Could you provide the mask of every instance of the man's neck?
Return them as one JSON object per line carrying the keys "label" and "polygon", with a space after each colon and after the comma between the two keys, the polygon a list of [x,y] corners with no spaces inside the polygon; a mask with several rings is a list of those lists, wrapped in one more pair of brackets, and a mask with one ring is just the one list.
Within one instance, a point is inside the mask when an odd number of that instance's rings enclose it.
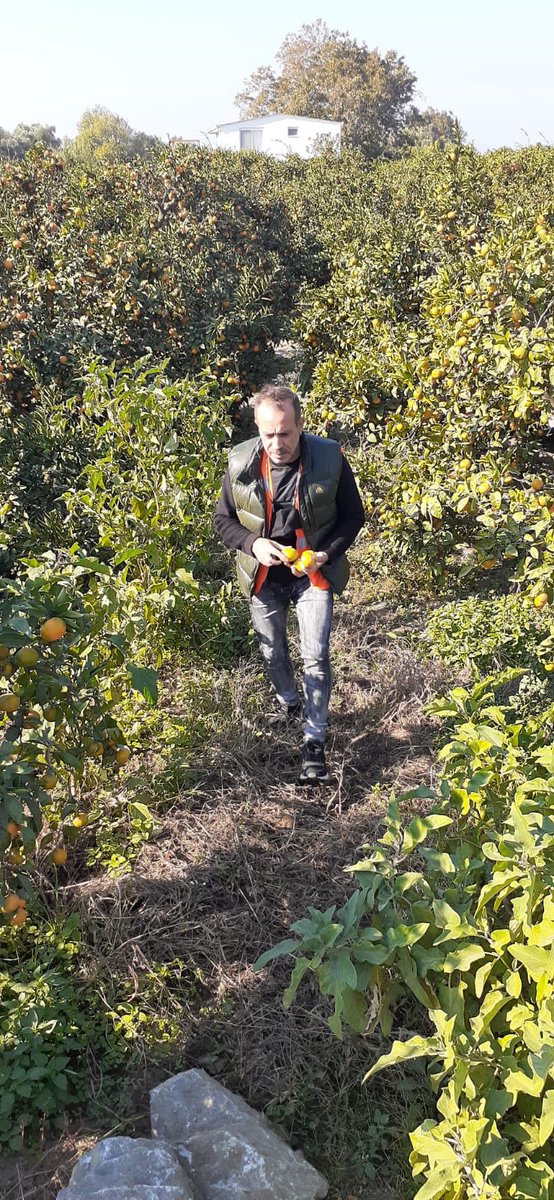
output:
{"label": "man's neck", "polygon": [[300,451],[294,459],[284,463],[278,463],[273,461],[270,456],[269,460],[272,469],[276,470],[283,469],[295,466],[299,463],[300,457]]}

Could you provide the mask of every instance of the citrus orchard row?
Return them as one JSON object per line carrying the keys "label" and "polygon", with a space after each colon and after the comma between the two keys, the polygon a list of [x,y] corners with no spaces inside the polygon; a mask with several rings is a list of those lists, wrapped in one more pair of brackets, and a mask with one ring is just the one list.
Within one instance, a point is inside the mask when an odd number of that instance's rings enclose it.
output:
{"label": "citrus orchard row", "polygon": [[78,830],[87,824],[87,813],[82,804],[83,786],[90,768],[100,761],[108,770],[124,767],[131,756],[112,713],[113,704],[105,672],[113,649],[102,635],[98,621],[85,609],[76,587],[66,579],[32,579],[19,583],[3,579],[0,606],[0,677],[7,685],[0,690],[0,909],[9,924],[19,926],[26,920],[26,904],[31,895],[37,857],[58,867],[67,862],[66,830]]}

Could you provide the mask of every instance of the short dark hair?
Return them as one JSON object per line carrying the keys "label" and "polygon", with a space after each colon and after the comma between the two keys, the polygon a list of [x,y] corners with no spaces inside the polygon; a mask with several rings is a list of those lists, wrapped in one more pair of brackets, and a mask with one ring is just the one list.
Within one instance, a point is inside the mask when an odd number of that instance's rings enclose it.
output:
{"label": "short dark hair", "polygon": [[284,385],[279,385],[265,384],[257,393],[252,396],[250,403],[254,411],[255,418],[260,405],[264,403],[269,403],[282,410],[287,404],[292,406],[296,425],[300,423],[302,417],[300,400],[297,394],[290,388]]}

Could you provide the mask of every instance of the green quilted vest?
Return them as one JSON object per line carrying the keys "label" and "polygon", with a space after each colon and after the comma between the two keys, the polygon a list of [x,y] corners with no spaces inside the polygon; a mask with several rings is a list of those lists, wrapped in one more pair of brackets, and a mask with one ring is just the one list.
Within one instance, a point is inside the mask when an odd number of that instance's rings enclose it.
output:
{"label": "green quilted vest", "polygon": [[[302,468],[299,489],[299,508],[302,528],[309,548],[316,550],[334,525],[337,517],[336,494],[341,472],[341,451],[337,442],[309,434],[302,434]],[[230,481],[238,519],[243,526],[258,537],[265,536],[265,512],[263,483],[260,474],[263,445],[259,436],[232,447],[228,455]],[[320,568],[335,594],[340,594],[346,586],[349,576],[349,566],[346,556],[342,556]],[[253,556],[237,551],[237,574],[240,586],[245,595],[250,597],[259,564]]]}

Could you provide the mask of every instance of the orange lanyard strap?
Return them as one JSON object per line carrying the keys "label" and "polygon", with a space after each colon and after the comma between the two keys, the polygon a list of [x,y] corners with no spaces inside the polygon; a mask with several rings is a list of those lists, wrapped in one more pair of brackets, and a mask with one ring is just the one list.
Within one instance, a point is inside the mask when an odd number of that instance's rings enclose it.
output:
{"label": "orange lanyard strap", "polygon": [[[261,472],[264,485],[264,490],[267,497],[268,493],[272,503],[274,498],[270,461],[265,449],[262,453]],[[300,477],[302,473],[302,463],[300,461],[297,473],[293,503],[293,508],[298,509],[299,487]]]}
{"label": "orange lanyard strap", "polygon": [[[264,488],[266,531],[266,536],[269,536],[273,511],[273,489],[269,456],[264,449],[262,456],[260,472],[262,477]],[[310,585],[326,591],[330,587],[329,582],[318,569],[309,573]],[[254,594],[259,591],[268,573],[269,568],[260,564],[256,576],[254,588]],[[300,526],[295,530],[296,542],[296,549],[300,552],[308,548],[306,537]],[[300,477],[302,473],[302,465],[300,461],[297,473],[293,505],[295,510],[298,511]]]}

